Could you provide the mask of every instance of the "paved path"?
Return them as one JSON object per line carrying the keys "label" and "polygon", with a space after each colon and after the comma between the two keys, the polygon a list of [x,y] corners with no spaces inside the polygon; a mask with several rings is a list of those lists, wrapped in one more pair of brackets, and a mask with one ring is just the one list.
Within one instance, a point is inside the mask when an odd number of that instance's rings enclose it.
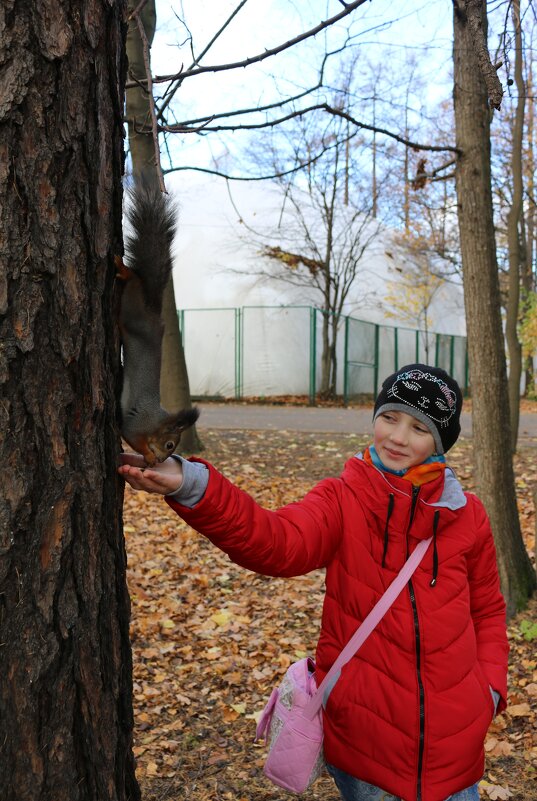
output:
{"label": "paved path", "polygon": [[[372,408],[350,408],[302,407],[242,404],[238,403],[209,403],[199,402],[201,416],[198,425],[199,429],[208,428],[265,430],[284,430],[308,432],[369,434],[372,429]],[[523,441],[537,438],[537,414],[523,413],[520,418],[519,440]],[[461,420],[461,432],[464,437],[471,437],[471,413],[462,413]]]}

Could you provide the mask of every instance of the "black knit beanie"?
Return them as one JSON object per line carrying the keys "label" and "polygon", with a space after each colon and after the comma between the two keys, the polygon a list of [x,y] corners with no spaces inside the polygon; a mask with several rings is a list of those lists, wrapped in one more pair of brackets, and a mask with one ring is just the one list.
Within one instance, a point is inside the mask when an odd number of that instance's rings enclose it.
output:
{"label": "black knit beanie", "polygon": [[455,444],[460,432],[460,415],[462,407],[462,393],[456,381],[443,369],[422,364],[409,364],[385,379],[375,403],[373,420],[381,413],[391,411],[400,411],[411,415],[427,426],[433,436],[437,453],[441,454],[446,452]]}

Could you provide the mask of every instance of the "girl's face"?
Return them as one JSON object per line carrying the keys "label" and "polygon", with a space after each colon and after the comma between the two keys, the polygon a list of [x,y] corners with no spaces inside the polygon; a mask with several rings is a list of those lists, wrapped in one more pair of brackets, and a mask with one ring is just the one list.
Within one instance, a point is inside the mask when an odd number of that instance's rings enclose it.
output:
{"label": "girl's face", "polygon": [[374,447],[380,459],[385,466],[393,470],[403,470],[422,463],[435,452],[435,445],[433,436],[427,427],[414,417],[404,412],[396,411],[387,411],[379,415],[374,422]]}

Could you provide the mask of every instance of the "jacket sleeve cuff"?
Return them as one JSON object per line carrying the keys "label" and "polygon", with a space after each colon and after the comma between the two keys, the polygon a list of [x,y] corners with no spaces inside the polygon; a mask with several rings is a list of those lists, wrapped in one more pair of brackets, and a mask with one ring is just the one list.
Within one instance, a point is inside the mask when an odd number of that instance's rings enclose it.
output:
{"label": "jacket sleeve cuff", "polygon": [[178,490],[166,496],[169,499],[175,501],[185,507],[192,508],[203,498],[206,490],[209,478],[209,472],[206,466],[199,462],[193,462],[186,460],[179,456],[174,455],[173,458],[177,459],[181,462],[183,473],[183,481]]}

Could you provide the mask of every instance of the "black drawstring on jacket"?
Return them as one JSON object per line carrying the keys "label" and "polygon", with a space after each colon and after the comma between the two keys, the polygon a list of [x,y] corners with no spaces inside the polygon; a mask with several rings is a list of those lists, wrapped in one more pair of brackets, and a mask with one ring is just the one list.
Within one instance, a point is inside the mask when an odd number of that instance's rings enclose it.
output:
{"label": "black drawstring on jacket", "polygon": [[438,572],[438,562],[437,539],[437,533],[440,511],[436,510],[434,514],[433,525],[433,576],[429,586],[434,587],[436,586]]}
{"label": "black drawstring on jacket", "polygon": [[389,498],[388,508],[385,526],[384,535],[384,544],[382,560],[382,567],[385,568],[385,558],[387,553],[388,543],[388,531],[389,521],[393,511],[394,505],[394,499],[395,497],[393,493],[390,493]]}

